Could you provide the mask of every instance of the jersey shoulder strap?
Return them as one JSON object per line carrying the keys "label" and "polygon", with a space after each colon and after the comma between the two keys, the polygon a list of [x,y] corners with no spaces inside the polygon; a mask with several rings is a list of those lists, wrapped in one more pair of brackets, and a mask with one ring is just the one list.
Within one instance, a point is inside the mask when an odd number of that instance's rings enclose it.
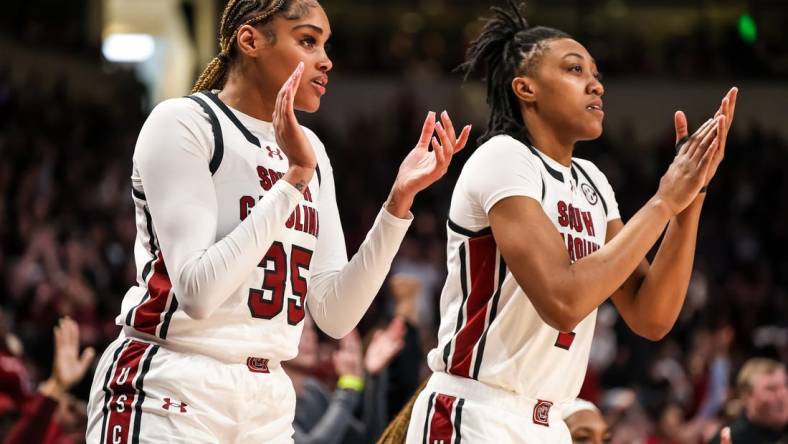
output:
{"label": "jersey shoulder strap", "polygon": [[200,97],[196,94],[187,97],[200,105],[203,110],[208,116],[213,133],[214,145],[213,155],[209,164],[209,169],[212,175],[216,173],[221,163],[224,153],[224,140],[221,125],[213,109]]}
{"label": "jersey shoulder strap", "polygon": [[577,168],[586,179],[599,197],[604,209],[606,216],[609,215],[608,208],[605,200],[602,194],[591,178],[589,174],[580,166],[578,162],[572,160],[572,165]]}

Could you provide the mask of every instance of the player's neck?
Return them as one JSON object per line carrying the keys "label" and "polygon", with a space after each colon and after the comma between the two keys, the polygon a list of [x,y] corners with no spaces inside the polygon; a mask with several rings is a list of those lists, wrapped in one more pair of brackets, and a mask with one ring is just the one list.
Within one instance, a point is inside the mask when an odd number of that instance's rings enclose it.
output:
{"label": "player's neck", "polygon": [[254,84],[252,80],[247,76],[236,75],[231,72],[223,88],[219,93],[219,98],[227,105],[245,114],[260,120],[271,122],[275,101],[269,99],[262,94],[258,85]]}
{"label": "player's neck", "polygon": [[540,151],[562,165],[570,167],[574,148],[574,140],[563,139],[554,129],[538,119],[530,119],[528,122],[528,128],[529,138],[532,144]]}

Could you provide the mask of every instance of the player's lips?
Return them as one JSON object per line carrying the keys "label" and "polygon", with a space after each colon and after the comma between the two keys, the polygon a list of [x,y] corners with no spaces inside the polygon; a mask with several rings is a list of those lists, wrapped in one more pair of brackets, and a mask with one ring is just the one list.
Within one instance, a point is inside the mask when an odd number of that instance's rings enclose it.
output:
{"label": "player's lips", "polygon": [[596,113],[602,115],[604,115],[603,107],[603,103],[601,99],[598,99],[591,102],[586,106],[586,110],[591,111],[589,112]]}
{"label": "player's lips", "polygon": [[326,92],[326,86],[328,83],[328,78],[325,74],[312,79],[310,83],[313,85],[320,95],[324,95]]}

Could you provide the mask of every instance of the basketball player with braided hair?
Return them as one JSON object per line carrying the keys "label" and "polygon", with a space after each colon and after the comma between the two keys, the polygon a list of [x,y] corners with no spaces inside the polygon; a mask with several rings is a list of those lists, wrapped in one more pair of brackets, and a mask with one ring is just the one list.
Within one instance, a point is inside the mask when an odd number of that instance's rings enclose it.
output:
{"label": "basketball player with braided hair", "polygon": [[133,157],[132,194],[136,210],[137,235],[135,247],[138,283],[125,294],[117,320],[123,331],[100,358],[91,391],[87,437],[89,443],[189,443],[292,442],[295,401],[293,386],[279,363],[295,357],[307,308],[318,327],[334,338],[341,338],[355,327],[378,291],[412,219],[409,209],[416,194],[444,175],[452,157],[467,142],[470,126],[457,135],[447,114],[427,116],[418,143],[401,164],[389,196],[358,252],[348,261],[334,190],[334,174],[325,147],[313,132],[299,125],[293,110],[316,112],[326,88],[331,62],[324,49],[332,31],[323,9],[315,0],[229,0],[220,23],[220,52],[196,83],[192,96],[164,101],[153,110],[141,130]]}
{"label": "basketball player with braided hair", "polygon": [[[585,375],[598,305],[610,297],[631,330],[654,341],[669,332],[682,306],[692,268],[698,225],[706,189],[723,157],[725,139],[733,117],[736,88],[727,93],[717,114],[686,139],[686,119],[681,111],[675,115],[679,151],[661,179],[655,195],[625,224],[621,220],[615,195],[604,174],[590,161],[574,157],[575,142],[598,138],[602,133],[604,89],[594,60],[584,46],[559,29],[529,26],[517,5],[510,1],[509,8],[493,8],[494,14],[470,48],[461,70],[468,76],[477,72],[485,74],[491,115],[480,145],[465,164],[454,189],[448,217],[447,279],[441,295],[438,344],[427,356],[433,373],[412,406],[407,443],[571,443],[571,439],[560,410],[576,398]],[[644,258],[667,228],[652,265]],[[382,442],[396,442],[396,423]]]}

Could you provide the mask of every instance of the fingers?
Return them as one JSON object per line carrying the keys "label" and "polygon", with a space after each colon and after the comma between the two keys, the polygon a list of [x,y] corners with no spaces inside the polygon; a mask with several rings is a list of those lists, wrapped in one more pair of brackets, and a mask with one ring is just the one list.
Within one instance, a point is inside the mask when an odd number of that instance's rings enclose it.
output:
{"label": "fingers", "polygon": [[730,429],[729,427],[725,427],[721,430],[720,437],[720,443],[723,444],[732,444],[731,439],[731,434]]}
{"label": "fingers", "polygon": [[435,128],[438,135],[440,139],[441,143],[442,158],[440,157],[438,158],[440,166],[441,164],[442,166],[445,162],[450,160],[453,153],[452,147],[454,146],[454,141],[450,139],[440,122],[438,122]]}
{"label": "fingers", "polygon": [[433,149],[434,154],[436,158],[438,164],[442,164],[445,160],[445,156],[443,152],[443,150],[440,144],[435,136],[433,136],[431,140],[431,142]]}
{"label": "fingers", "polygon": [[456,143],[457,138],[455,132],[452,122],[446,110],[441,113],[441,121],[448,135],[453,143]]}
{"label": "fingers", "polygon": [[471,125],[466,125],[463,129],[457,142],[454,149],[454,153],[458,152],[464,148],[469,138],[471,127]]}
{"label": "fingers", "polygon": [[681,148],[678,155],[685,155],[691,158],[694,156],[700,142],[713,121],[713,119],[710,119],[705,122],[698,128],[693,135],[689,137],[687,141]]}
{"label": "fingers", "polygon": [[429,145],[430,137],[432,136],[435,126],[436,122],[435,117],[435,112],[429,111],[424,123],[419,141],[417,146],[421,148],[426,151]]}
{"label": "fingers", "polygon": [[729,112],[727,115],[728,117],[727,126],[730,127],[732,123],[734,117],[736,105],[738,94],[738,87],[734,87],[729,92],[730,96],[729,101]]}
{"label": "fingers", "polygon": [[293,72],[280,89],[277,95],[274,110],[274,119],[279,121],[286,116],[288,111],[292,111],[292,107],[294,99],[294,93],[300,81],[304,68],[304,62],[299,62],[299,63]]}
{"label": "fingers", "polygon": [[698,161],[701,156],[708,152],[712,141],[719,142],[718,133],[719,124],[723,117],[718,117],[713,119],[711,124],[705,128],[703,133],[698,137],[703,137],[697,145],[691,158],[693,160]]}
{"label": "fingers", "polygon": [[716,152],[719,147],[719,141],[715,138],[709,147],[704,154],[698,166],[698,168],[703,178],[707,177],[710,167],[715,156]]}
{"label": "fingers", "polygon": [[87,347],[82,353],[79,359],[79,366],[80,374],[84,374],[85,372],[92,362],[95,356],[95,349],[91,347]]}
{"label": "fingers", "polygon": [[674,115],[674,122],[676,134],[676,144],[677,152],[688,139],[688,126],[686,116],[683,111],[677,111]]}

